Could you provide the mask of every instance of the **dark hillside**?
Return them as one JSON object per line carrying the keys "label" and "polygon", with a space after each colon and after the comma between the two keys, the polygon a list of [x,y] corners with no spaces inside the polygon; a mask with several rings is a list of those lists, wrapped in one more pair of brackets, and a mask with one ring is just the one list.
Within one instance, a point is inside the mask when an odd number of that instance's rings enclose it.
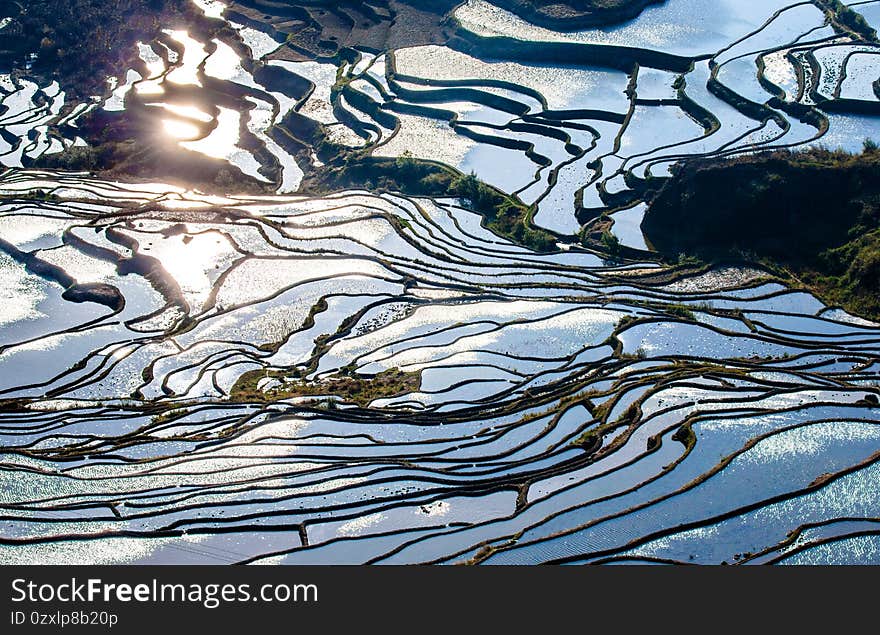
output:
{"label": "dark hillside", "polygon": [[789,268],[825,298],[872,317],[880,316],[880,150],[868,141],[862,154],[816,149],[797,152],[778,152],[728,160],[697,160],[684,163],[656,196],[645,216],[642,229],[654,247],[673,258],[680,254],[695,254],[709,259],[734,253],[769,260]]}

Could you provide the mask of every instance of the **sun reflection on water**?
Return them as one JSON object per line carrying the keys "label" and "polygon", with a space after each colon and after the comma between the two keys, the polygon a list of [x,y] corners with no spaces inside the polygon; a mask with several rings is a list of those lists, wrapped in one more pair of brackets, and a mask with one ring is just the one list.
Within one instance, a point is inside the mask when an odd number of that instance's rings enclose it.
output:
{"label": "sun reflection on water", "polygon": [[213,118],[211,115],[201,110],[194,106],[183,106],[172,104],[158,102],[147,104],[148,105],[161,107],[178,116],[190,119],[194,119],[206,123],[211,122]]}
{"label": "sun reflection on water", "polygon": [[193,140],[198,138],[202,134],[197,126],[177,119],[166,119],[162,121],[163,128],[166,134],[176,140]]}

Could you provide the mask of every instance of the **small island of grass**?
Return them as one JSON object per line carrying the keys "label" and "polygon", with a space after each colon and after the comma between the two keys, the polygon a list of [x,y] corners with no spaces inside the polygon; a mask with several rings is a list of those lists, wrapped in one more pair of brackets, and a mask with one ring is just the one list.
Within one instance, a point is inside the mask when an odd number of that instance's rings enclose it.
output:
{"label": "small island of grass", "polygon": [[354,373],[313,381],[291,376],[289,372],[278,370],[254,370],[243,374],[234,385],[230,393],[230,398],[237,402],[268,402],[294,398],[311,397],[318,399],[331,400],[335,397],[346,403],[351,403],[366,407],[375,400],[394,397],[418,390],[421,382],[421,372],[407,372],[394,368],[369,376]]}

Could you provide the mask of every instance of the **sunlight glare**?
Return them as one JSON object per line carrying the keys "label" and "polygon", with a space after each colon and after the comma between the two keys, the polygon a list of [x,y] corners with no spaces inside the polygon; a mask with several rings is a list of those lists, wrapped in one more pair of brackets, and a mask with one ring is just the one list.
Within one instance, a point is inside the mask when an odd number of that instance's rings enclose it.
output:
{"label": "sunlight glare", "polygon": [[201,133],[198,127],[193,124],[187,123],[179,120],[167,119],[162,122],[166,134],[171,137],[177,140],[192,140],[198,138]]}

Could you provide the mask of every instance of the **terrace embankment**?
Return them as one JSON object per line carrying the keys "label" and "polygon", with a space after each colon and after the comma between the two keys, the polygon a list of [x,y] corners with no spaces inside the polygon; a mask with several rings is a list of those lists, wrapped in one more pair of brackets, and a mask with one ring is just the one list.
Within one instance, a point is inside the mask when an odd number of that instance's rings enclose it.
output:
{"label": "terrace embankment", "polygon": [[494,3],[532,22],[546,27],[564,30],[574,30],[595,26],[617,23],[636,18],[648,5],[660,3],[665,0],[498,0]]}
{"label": "terrace embankment", "polygon": [[302,191],[315,194],[328,194],[355,188],[365,188],[372,191],[401,192],[414,196],[454,196],[468,202],[470,208],[483,217],[483,225],[495,233],[539,252],[548,252],[556,249],[556,241],[553,235],[532,225],[530,217],[533,211],[515,197],[506,194],[480,181],[472,174],[464,175],[440,163],[416,159],[408,154],[394,159],[375,157],[353,157],[337,165],[332,165],[321,171],[310,173],[303,182]]}
{"label": "terrace embankment", "polygon": [[642,228],[653,246],[665,255],[694,254],[708,259],[736,255],[782,267],[827,301],[872,318],[880,317],[880,152],[869,141],[861,154],[815,149],[792,152],[783,151],[728,160],[695,160],[684,163],[658,193],[646,213]]}

